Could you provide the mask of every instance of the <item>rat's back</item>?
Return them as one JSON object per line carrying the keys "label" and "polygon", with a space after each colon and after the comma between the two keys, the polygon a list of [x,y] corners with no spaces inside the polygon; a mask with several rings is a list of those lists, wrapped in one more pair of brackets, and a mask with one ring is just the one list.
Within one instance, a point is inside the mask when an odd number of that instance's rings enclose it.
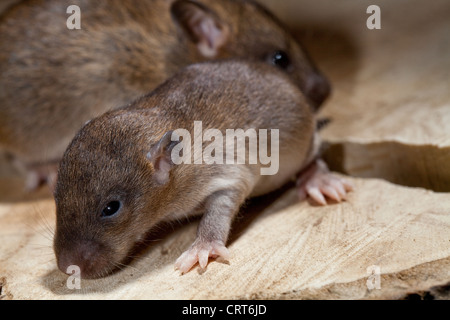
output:
{"label": "rat's back", "polygon": [[194,121],[202,121],[204,127],[210,127],[222,130],[235,128],[246,129],[252,128],[259,129],[281,128],[287,132],[301,128],[303,122],[307,123],[312,122],[313,113],[303,94],[287,75],[264,63],[239,60],[228,60],[226,61],[198,63],[187,67],[168,80],[151,93],[137,100],[130,108],[145,109],[158,108],[158,113],[162,117],[174,119],[177,125],[191,126]]}

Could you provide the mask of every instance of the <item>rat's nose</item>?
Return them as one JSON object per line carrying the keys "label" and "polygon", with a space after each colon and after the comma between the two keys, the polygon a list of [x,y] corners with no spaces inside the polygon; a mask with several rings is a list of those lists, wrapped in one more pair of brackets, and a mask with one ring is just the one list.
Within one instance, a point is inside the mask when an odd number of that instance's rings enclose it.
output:
{"label": "rat's nose", "polygon": [[329,81],[320,73],[318,72],[311,75],[308,79],[306,85],[306,94],[308,98],[309,98],[313,105],[314,110],[318,110],[330,94],[331,88]]}
{"label": "rat's nose", "polygon": [[66,274],[72,275],[74,269],[79,268],[81,278],[97,278],[103,275],[109,263],[107,258],[102,254],[102,246],[95,242],[89,241],[84,241],[78,243],[69,249],[63,249],[57,256],[57,264],[59,269]]}

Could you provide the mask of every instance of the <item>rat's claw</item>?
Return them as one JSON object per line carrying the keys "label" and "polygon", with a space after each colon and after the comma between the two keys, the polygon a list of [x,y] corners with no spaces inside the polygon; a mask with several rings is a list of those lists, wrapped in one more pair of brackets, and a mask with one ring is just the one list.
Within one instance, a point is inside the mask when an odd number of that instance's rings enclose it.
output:
{"label": "rat's claw", "polygon": [[331,183],[332,186],[337,193],[341,199],[345,199],[346,197],[346,190],[344,184],[333,180]]}
{"label": "rat's claw", "polygon": [[352,184],[346,180],[333,175],[328,169],[323,161],[319,160],[317,164],[313,166],[300,176],[297,183],[299,191],[298,190],[300,196],[309,195],[313,200],[322,205],[326,205],[327,204],[325,196],[338,202],[346,199],[347,193],[353,190]]}
{"label": "rat's claw", "polygon": [[197,261],[197,257],[190,252],[191,251],[186,251],[176,260],[175,265],[175,269],[179,269],[181,272],[183,274],[190,270],[192,267]]}
{"label": "rat's claw", "polygon": [[228,249],[224,246],[222,242],[218,241],[207,242],[203,242],[196,240],[193,245],[178,258],[175,263],[175,269],[180,270],[182,274],[187,272],[198,262],[201,268],[203,269],[207,266],[209,257],[215,258],[220,256],[225,260],[229,260],[229,253]]}
{"label": "rat's claw", "polygon": [[345,190],[345,191],[349,192],[353,190],[354,188],[353,184],[348,181],[345,179],[339,179],[343,186],[344,186]]}
{"label": "rat's claw", "polygon": [[328,197],[338,202],[342,201],[341,200],[341,198],[339,195],[337,190],[331,185],[326,185],[321,189],[324,194]]}
{"label": "rat's claw", "polygon": [[306,191],[309,196],[317,202],[322,205],[326,205],[327,203],[325,198],[319,189],[320,188],[314,187],[306,187]]}
{"label": "rat's claw", "polygon": [[350,190],[347,185],[337,177],[330,173],[323,173],[316,175],[312,176],[309,181],[305,183],[304,187],[308,195],[317,202],[322,205],[326,205],[327,204],[325,196],[335,201],[340,202],[346,199],[347,195],[347,191],[351,191]]}

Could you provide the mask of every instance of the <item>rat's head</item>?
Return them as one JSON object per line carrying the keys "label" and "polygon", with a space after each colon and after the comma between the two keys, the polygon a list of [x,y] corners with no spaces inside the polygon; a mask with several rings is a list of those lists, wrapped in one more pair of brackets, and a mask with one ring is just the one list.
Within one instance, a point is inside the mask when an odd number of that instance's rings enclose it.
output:
{"label": "rat's head", "polygon": [[266,62],[286,72],[295,82],[309,99],[313,108],[317,110],[329,95],[330,91],[330,85],[328,81],[319,71],[300,44],[292,37],[282,23],[261,5],[253,1],[245,0],[200,0],[196,1],[184,0],[174,1],[171,9],[172,17],[180,28],[181,32],[185,33],[195,46],[197,52],[205,59],[220,58],[239,58]]}
{"label": "rat's head", "polygon": [[[116,269],[124,262],[136,243],[160,220],[161,210],[165,205],[163,196],[169,188],[167,167],[162,159],[166,145],[161,143],[149,144],[150,148],[140,150],[137,146],[146,144],[133,123],[122,121],[119,116],[105,121],[103,117],[93,120],[80,131],[67,150],[60,165],[55,192],[57,218],[54,242],[54,249],[59,270],[67,272],[68,267],[74,265],[79,267],[83,278],[95,278],[104,276]],[[128,125],[119,125],[124,122]]]}

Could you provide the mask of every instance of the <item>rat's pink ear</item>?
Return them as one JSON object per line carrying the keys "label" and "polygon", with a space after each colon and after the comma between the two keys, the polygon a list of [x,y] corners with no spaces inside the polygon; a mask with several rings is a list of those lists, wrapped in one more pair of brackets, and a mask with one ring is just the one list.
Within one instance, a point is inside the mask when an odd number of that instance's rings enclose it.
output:
{"label": "rat's pink ear", "polygon": [[173,131],[167,131],[163,136],[157,143],[152,146],[147,154],[147,158],[150,160],[154,167],[155,171],[154,176],[157,182],[161,184],[167,183],[169,179],[169,175],[170,171],[174,164],[171,159],[171,152],[173,148],[178,142],[176,141],[172,141],[171,139]]}
{"label": "rat's pink ear", "polygon": [[211,10],[203,5],[194,1],[186,0],[178,0],[173,3],[171,7],[171,13],[174,20],[184,31],[196,45],[200,53],[207,58],[212,58],[216,57],[221,47],[227,42],[229,35],[229,27],[221,21],[219,17]]}

